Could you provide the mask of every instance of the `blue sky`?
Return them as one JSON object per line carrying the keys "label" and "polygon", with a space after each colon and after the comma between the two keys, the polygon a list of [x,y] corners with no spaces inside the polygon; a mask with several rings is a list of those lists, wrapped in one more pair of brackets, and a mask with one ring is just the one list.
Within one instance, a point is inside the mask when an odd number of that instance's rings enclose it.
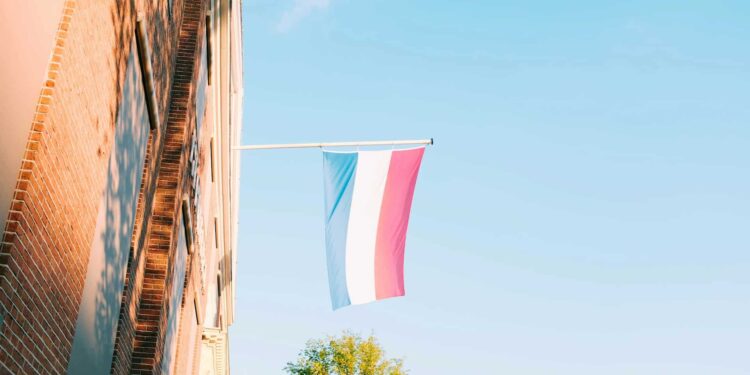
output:
{"label": "blue sky", "polygon": [[319,150],[247,151],[243,154],[237,287],[237,319],[230,331],[231,371],[240,374],[279,374],[309,339],[349,330],[378,336],[389,355],[403,357],[413,374],[750,374],[747,350],[750,344],[750,6],[747,1],[544,1],[244,0],[245,144],[295,142],[435,138],[436,145],[427,150],[415,195],[406,252],[406,297],[331,312],[326,275],[323,233],[322,157]]}

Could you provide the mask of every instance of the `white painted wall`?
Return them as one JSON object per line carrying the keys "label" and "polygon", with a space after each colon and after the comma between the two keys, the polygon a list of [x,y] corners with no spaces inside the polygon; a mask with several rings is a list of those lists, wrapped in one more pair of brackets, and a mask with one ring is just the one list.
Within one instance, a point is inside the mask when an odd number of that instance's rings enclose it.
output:
{"label": "white painted wall", "polygon": [[23,154],[33,118],[33,113],[45,78],[48,65],[55,41],[55,34],[62,15],[64,0],[0,0],[0,77],[0,162],[0,229],[4,228]]}

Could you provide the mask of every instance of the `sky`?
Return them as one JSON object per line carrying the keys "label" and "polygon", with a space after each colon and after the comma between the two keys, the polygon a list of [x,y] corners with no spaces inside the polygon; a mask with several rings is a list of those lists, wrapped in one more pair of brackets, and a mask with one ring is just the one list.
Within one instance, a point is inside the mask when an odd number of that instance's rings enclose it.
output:
{"label": "sky", "polygon": [[427,149],[415,193],[406,248],[406,297],[331,311],[324,248],[322,156],[320,150],[245,151],[242,155],[236,320],[230,329],[231,370],[238,374],[280,374],[308,340],[350,331],[377,336],[390,357],[401,357],[414,374],[750,374],[750,193],[750,4],[746,1],[610,1],[244,0],[244,144],[434,138],[435,145]]}

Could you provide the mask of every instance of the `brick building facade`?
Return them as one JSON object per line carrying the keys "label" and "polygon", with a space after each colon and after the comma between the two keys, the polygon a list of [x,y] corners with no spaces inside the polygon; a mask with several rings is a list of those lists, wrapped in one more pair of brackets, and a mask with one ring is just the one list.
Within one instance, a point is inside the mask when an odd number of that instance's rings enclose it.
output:
{"label": "brick building facade", "polygon": [[0,52],[0,185],[0,374],[52,373],[131,373],[216,374],[229,372],[227,328],[233,322],[238,180],[238,159],[230,147],[238,142],[241,129],[242,69],[241,0],[10,0],[0,2]]}

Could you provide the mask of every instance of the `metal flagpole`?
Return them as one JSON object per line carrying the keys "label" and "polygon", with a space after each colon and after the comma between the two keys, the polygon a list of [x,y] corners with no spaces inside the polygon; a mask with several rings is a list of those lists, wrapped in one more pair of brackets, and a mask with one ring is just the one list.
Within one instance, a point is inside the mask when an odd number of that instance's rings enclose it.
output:
{"label": "metal flagpole", "polygon": [[433,145],[434,143],[432,138],[428,139],[416,140],[375,141],[343,142],[304,143],[292,144],[278,144],[256,145],[252,145],[236,146],[232,148],[235,150],[257,150],[276,149],[299,148],[312,148],[335,147],[340,147],[377,146],[402,145],[416,145],[420,144],[427,145]]}

